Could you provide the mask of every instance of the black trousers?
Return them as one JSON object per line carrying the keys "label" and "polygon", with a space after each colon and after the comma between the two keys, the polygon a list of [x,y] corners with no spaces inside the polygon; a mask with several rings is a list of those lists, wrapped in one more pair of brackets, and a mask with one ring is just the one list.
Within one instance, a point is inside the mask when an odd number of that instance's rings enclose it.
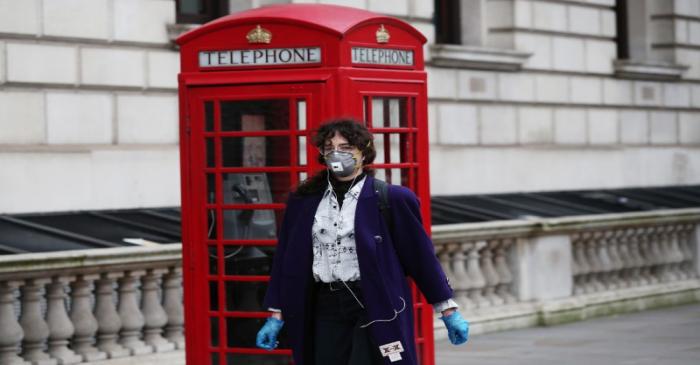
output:
{"label": "black trousers", "polygon": [[[367,322],[366,312],[360,305],[348,289],[341,283],[333,283],[332,288],[327,284],[317,284],[314,323],[314,365],[380,365],[384,363],[377,345],[372,343],[368,329],[359,327]],[[349,282],[351,289],[360,301],[364,303],[360,286]]]}

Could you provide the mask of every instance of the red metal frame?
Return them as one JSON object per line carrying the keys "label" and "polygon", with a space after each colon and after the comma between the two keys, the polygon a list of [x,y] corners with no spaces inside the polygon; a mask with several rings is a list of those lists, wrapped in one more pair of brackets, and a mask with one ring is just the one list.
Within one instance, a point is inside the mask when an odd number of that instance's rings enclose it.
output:
{"label": "red metal frame", "polygon": [[[372,166],[379,171],[387,171],[386,180],[412,188],[419,197],[426,230],[430,230],[429,184],[426,75],[423,69],[422,46],[426,39],[409,25],[399,20],[356,9],[325,5],[287,5],[267,7],[225,17],[185,34],[180,38],[182,71],[179,77],[182,190],[183,254],[185,300],[187,363],[196,365],[242,363],[225,359],[230,354],[265,356],[290,356],[290,349],[268,351],[249,346],[228,347],[227,321],[260,319],[270,315],[264,310],[228,310],[226,300],[236,296],[227,291],[227,283],[265,283],[270,278],[266,275],[226,275],[225,270],[224,251],[233,247],[255,247],[268,249],[277,244],[274,238],[224,239],[224,210],[244,211],[257,210],[273,211],[278,220],[284,208],[283,202],[244,204],[224,204],[222,178],[227,173],[273,173],[290,186],[298,184],[300,173],[310,175],[322,168],[314,157],[317,153],[309,140],[310,134],[323,120],[347,115],[366,121],[369,128],[386,147],[383,161]],[[197,62],[198,51],[298,47],[321,47],[321,64],[228,67],[200,69]],[[221,102],[288,99],[289,128],[280,130],[221,131]],[[283,148],[288,148],[288,162],[271,166],[223,166],[222,139],[242,137],[288,137]],[[421,365],[434,365],[433,317],[431,308],[413,284],[416,339]],[[404,66],[352,65],[350,59],[352,46],[413,50],[414,66]],[[383,126],[372,120],[372,100],[378,98],[398,100],[405,126]],[[244,36],[258,24],[273,33],[273,42],[268,45],[249,44]],[[296,125],[298,100],[305,100],[306,129],[300,131]],[[212,103],[214,130],[205,131],[205,103]],[[392,33],[390,43],[376,43],[376,32],[380,25]],[[306,138],[306,164],[299,164],[299,142]],[[215,200],[208,201],[208,177],[213,175]],[[207,143],[214,147],[214,166],[207,166]],[[398,140],[398,155],[391,155],[392,140]],[[402,173],[399,181],[390,173],[397,169]],[[212,341],[212,328],[218,328],[217,341]],[[213,213],[216,230],[211,232],[210,217]]]}

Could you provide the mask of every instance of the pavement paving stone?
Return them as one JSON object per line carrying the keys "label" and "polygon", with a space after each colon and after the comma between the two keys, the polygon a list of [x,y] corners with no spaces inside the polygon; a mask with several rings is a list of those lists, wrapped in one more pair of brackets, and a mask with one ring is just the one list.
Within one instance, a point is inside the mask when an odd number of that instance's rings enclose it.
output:
{"label": "pavement paving stone", "polygon": [[465,346],[452,346],[448,340],[436,341],[436,365],[504,365],[508,364],[527,365],[533,364],[604,365],[700,365],[700,304],[689,305],[595,319],[551,327],[541,327],[473,336]]}

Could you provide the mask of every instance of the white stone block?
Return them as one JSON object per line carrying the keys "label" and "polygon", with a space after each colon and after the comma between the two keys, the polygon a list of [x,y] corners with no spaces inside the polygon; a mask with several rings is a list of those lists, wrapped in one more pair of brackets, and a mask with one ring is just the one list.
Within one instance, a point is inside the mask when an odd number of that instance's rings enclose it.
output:
{"label": "white stone block", "polygon": [[520,28],[528,28],[532,27],[532,3],[529,1],[514,1],[514,18],[515,26]]}
{"label": "white stone block", "polygon": [[[486,18],[486,23],[489,29],[494,28],[512,28],[514,25],[514,2],[507,0],[491,0],[486,2],[486,8],[485,12]],[[463,2],[460,4],[466,4],[469,2]]]}
{"label": "white stone block", "polygon": [[595,145],[605,145],[616,144],[618,141],[618,120],[617,111],[613,109],[589,109],[588,114],[588,127],[589,135],[588,139],[590,144]]}
{"label": "white stone block", "polygon": [[632,103],[632,82],[626,80],[622,80],[609,78],[605,78],[603,81],[603,103],[610,105],[628,105]]}
{"label": "white stone block", "polygon": [[482,106],[480,109],[480,142],[484,145],[494,145],[515,144],[517,141],[517,134],[516,113],[514,108],[509,106]]}
{"label": "white stone block", "polygon": [[700,107],[700,85],[691,85],[691,105],[694,107]]}
{"label": "white stone block", "polygon": [[148,70],[148,87],[155,88],[177,88],[178,82],[177,78],[180,71],[180,61],[179,54],[175,52],[166,52],[151,51],[147,52]]}
{"label": "white stone block", "polygon": [[568,102],[569,98],[569,80],[567,76],[559,75],[541,74],[535,76],[535,86],[536,100],[542,102],[554,102],[561,103]]}
{"label": "white stone block", "polygon": [[403,16],[407,16],[409,14],[408,7],[408,0],[397,0],[393,1],[379,0],[368,0],[368,10],[384,14]]}
{"label": "white stone block", "polygon": [[688,22],[687,37],[687,42],[693,45],[700,45],[700,21],[690,21],[692,22]]}
{"label": "white stone block", "polygon": [[455,69],[426,67],[428,87],[428,94],[430,98],[446,98],[453,99],[457,97],[457,81],[458,83],[457,72]]}
{"label": "white stone block", "polygon": [[586,54],[586,71],[593,73],[613,74],[613,63],[617,58],[617,47],[615,42],[611,41],[605,41],[589,39],[585,40]]}
{"label": "white stone block", "polygon": [[634,91],[634,103],[637,105],[647,105],[654,106],[661,105],[663,95],[662,94],[662,84],[658,82],[649,82],[635,81],[633,85]]}
{"label": "white stone block", "polygon": [[43,26],[44,34],[54,36],[59,36],[83,38],[89,38],[110,39],[110,15],[109,2],[106,0],[43,0]]}
{"label": "white stone block", "polygon": [[176,96],[156,96],[134,95],[125,94],[117,96],[118,143],[130,144],[137,143],[174,144],[178,143],[178,105]]}
{"label": "white stone block", "polygon": [[680,144],[691,144],[696,145],[700,144],[700,113],[695,112],[693,113],[687,112],[679,113],[679,128]]}
{"label": "white stone block", "polygon": [[616,15],[615,11],[611,10],[601,10],[601,35],[608,37],[615,37],[617,32],[616,27]]}
{"label": "white stone block", "polygon": [[0,144],[41,144],[46,142],[46,136],[44,115],[44,96],[42,92],[0,91]]}
{"label": "white stone block", "polygon": [[[411,14],[415,17],[419,17],[423,18],[432,19],[434,12],[434,2],[432,1],[416,0],[412,0]],[[364,0],[360,0],[360,2],[364,3]]]}
{"label": "white stone block", "polygon": [[[614,7],[616,3],[617,0],[583,0],[586,2],[591,4],[605,6],[610,7]],[[579,1],[577,0],[571,0],[574,1]]]}
{"label": "white stone block", "polygon": [[519,142],[522,144],[549,144],[553,142],[553,120],[552,122],[553,113],[552,109],[541,107],[521,107],[518,109],[519,127]]}
{"label": "white stone block", "polygon": [[437,103],[428,102],[428,118],[427,122],[428,126],[428,130],[429,144],[433,144],[437,143],[437,138],[438,130],[437,123],[438,125]]}
{"label": "white stone block", "polygon": [[307,0],[303,1],[295,0],[293,1],[298,3],[302,2],[311,3],[317,3],[319,2],[325,4],[337,5],[353,7],[362,9],[366,9],[367,5],[367,0],[325,0],[321,1],[317,0]]}
{"label": "white stone block", "polygon": [[548,69],[552,68],[552,37],[547,35],[524,33],[515,33],[514,37],[514,48],[520,51],[528,52],[532,54],[527,60],[524,65],[525,68],[536,69]]}
{"label": "white stone block", "polygon": [[516,101],[534,101],[535,89],[535,79],[532,74],[520,73],[501,73],[497,74],[498,82],[499,97],[501,100]]}
{"label": "white stone block", "polygon": [[113,130],[112,117],[113,113],[112,96],[105,93],[83,93],[47,92],[46,100],[47,130],[47,139],[49,144],[112,144]]}
{"label": "white stone block", "polygon": [[82,48],[81,53],[82,60],[81,79],[83,84],[92,85],[101,85],[124,86],[143,87],[145,79],[144,74],[144,52],[137,50],[128,49],[106,48]]}
{"label": "white stone block", "polygon": [[497,74],[493,72],[481,71],[458,71],[459,85],[458,95],[460,99],[496,99],[497,95]]}
{"label": "white stone block", "polygon": [[534,237],[528,240],[519,241],[515,249],[519,251],[515,274],[516,285],[519,289],[519,299],[523,301],[545,301],[560,298],[566,298],[571,296],[573,292],[572,249],[569,235],[548,235]]}
{"label": "white stone block", "polygon": [[639,110],[619,110],[620,126],[620,139],[622,144],[647,144],[649,141],[649,120],[648,112]]}
{"label": "white stone block", "polygon": [[688,84],[668,83],[663,83],[663,94],[664,106],[675,107],[689,107],[691,102],[690,97],[690,87]]}
{"label": "white stone block", "polygon": [[569,27],[568,31],[581,34],[600,35],[601,33],[601,26],[600,11],[595,8],[571,5],[572,6],[568,6],[569,16]]}
{"label": "white stone block", "polygon": [[166,25],[175,23],[175,2],[170,0],[151,0],[147,1],[137,0],[120,0],[114,2],[114,39],[122,41],[127,41],[157,43],[169,43]]}
{"label": "white stone block", "polygon": [[688,16],[695,17],[700,17],[700,3],[696,0],[673,0],[674,12],[675,14]]}
{"label": "white stone block", "polygon": [[408,23],[414,27],[422,34],[427,38],[426,42],[423,46],[424,61],[427,62],[431,59],[431,45],[435,45],[435,27],[433,23],[424,21],[412,21]]}
{"label": "white stone block", "polygon": [[650,140],[652,144],[676,144],[678,135],[677,120],[677,116],[675,112],[653,111],[650,114]]}
{"label": "white stone block", "polygon": [[602,103],[602,79],[595,77],[587,77],[573,76],[570,78],[571,88],[571,96],[570,101],[573,103],[577,103],[598,104]]}
{"label": "white stone block", "polygon": [[561,37],[554,37],[552,41],[553,63],[553,68],[557,70],[568,71],[585,71],[585,67],[586,57],[584,49],[584,40],[582,39]]}
{"label": "white stone block", "polygon": [[77,55],[76,48],[71,46],[61,46],[40,44],[12,43],[6,43],[7,69],[7,81],[20,82],[52,83],[63,84],[75,84],[77,80]]}
{"label": "white stone block", "polygon": [[673,25],[673,31],[674,35],[672,41],[675,41],[679,43],[689,43],[689,33],[688,35],[689,26],[688,21],[682,20],[676,20]]}
{"label": "white stone block", "polygon": [[689,68],[682,77],[685,79],[700,79],[700,51],[693,49],[685,49],[677,48],[674,50],[675,56],[675,62],[681,64],[689,66]]}
{"label": "white stone block", "polygon": [[463,145],[476,144],[478,141],[478,127],[477,108],[474,106],[462,104],[448,103],[450,104],[439,104],[438,109],[438,138],[437,143],[445,145]]}
{"label": "white stone block", "polygon": [[673,21],[669,19],[656,19],[651,21],[649,25],[650,32],[649,36],[652,43],[669,43],[673,42],[674,38],[674,30]]}
{"label": "white stone block", "polygon": [[0,85],[1,85],[6,82],[6,47],[5,42],[0,41]]}
{"label": "white stone block", "polygon": [[572,108],[560,108],[555,109],[554,118],[554,139],[556,144],[571,145],[582,145],[587,143],[586,111],[584,109]]}
{"label": "white stone block", "polygon": [[537,1],[532,3],[533,11],[533,24],[537,29],[553,31],[567,31],[567,21],[566,6],[562,4],[547,2],[541,2]]}
{"label": "white stone block", "polygon": [[39,0],[0,0],[0,33],[35,34],[39,34],[40,22],[38,13]]}

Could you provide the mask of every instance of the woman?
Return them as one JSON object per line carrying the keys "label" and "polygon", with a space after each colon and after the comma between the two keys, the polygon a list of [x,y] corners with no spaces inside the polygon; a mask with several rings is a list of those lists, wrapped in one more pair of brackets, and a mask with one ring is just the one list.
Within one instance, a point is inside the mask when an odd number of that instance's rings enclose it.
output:
{"label": "woman", "polygon": [[406,276],[410,276],[437,311],[441,312],[453,345],[467,342],[468,325],[457,310],[457,305],[452,299],[452,290],[435,256],[433,245],[423,228],[417,197],[409,189],[399,186],[387,185],[390,225],[379,208],[380,194],[371,169],[363,167],[372,163],[376,154],[372,134],[361,124],[352,120],[342,119],[321,125],[313,141],[320,151],[319,161],[328,167],[303,183],[290,196],[280,232],[269,285],[264,304],[272,313],[257,335],[257,346],[274,350],[280,330],[285,322],[296,365],[395,364],[417,364],[411,295]]}

